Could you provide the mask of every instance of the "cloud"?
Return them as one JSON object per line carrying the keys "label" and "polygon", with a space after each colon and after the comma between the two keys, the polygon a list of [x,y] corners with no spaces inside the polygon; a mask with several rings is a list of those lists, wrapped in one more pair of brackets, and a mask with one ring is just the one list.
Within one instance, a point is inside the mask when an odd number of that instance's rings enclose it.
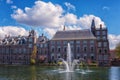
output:
{"label": "cloud", "polygon": [[7,5],[8,4],[12,4],[14,2],[11,0],[6,0]]}
{"label": "cloud", "polygon": [[16,26],[0,26],[0,39],[2,39],[6,36],[4,35],[17,36],[19,35],[24,36],[28,36],[28,30],[27,32],[24,28]]}
{"label": "cloud", "polygon": [[56,4],[57,5],[55,5],[50,2],[47,3],[42,1],[36,1],[34,6],[31,8],[27,7],[26,6],[24,10],[17,8],[19,9],[15,10],[13,14],[11,15],[13,19],[14,19],[19,22],[23,24],[26,24],[32,26],[48,27],[57,27],[61,25],[62,23],[63,25],[63,19],[61,18],[62,16],[63,11],[62,7]]}
{"label": "cloud", "polygon": [[111,49],[115,49],[116,45],[120,42],[120,35],[109,34],[108,36],[110,47]]}
{"label": "cloud", "polygon": [[71,13],[67,13],[67,15],[66,13],[64,17],[65,23],[65,25],[75,25],[77,22],[77,16]]}
{"label": "cloud", "polygon": [[105,24],[101,19],[101,18],[94,15],[84,15],[78,19],[77,24],[78,25],[82,28],[85,29],[86,28],[90,28],[91,26],[91,22],[94,17],[96,28],[98,28],[100,27],[100,24],[102,24],[102,27],[106,27]]}
{"label": "cloud", "polygon": [[17,6],[13,5],[12,4],[11,9],[17,9]]}
{"label": "cloud", "polygon": [[[36,26],[42,29],[46,34],[50,38],[54,35],[56,31],[60,30],[64,30],[63,29],[64,24],[66,26],[66,30],[71,30],[90,29],[92,19],[93,19],[94,17],[95,21],[96,28],[99,28],[101,23],[103,27],[106,27],[104,21],[101,20],[101,18],[92,14],[88,15],[86,14],[82,16],[78,17],[78,16],[72,13],[64,13],[65,9],[64,11],[63,9],[60,5],[51,3],[52,2],[36,1],[33,7],[29,8],[31,7],[25,7],[25,9],[23,10],[19,8],[18,7],[11,16],[14,19],[20,23],[25,24],[31,26]],[[119,41],[120,36],[118,34],[118,36],[110,34],[108,36],[110,44],[110,48],[114,48],[115,46]],[[71,4],[66,2],[66,3],[64,4],[69,5]],[[105,7],[104,8],[105,10]]]}
{"label": "cloud", "polygon": [[[34,6],[32,8],[26,7],[25,8],[24,10],[23,10],[19,8],[17,10],[16,9],[12,15],[11,13],[11,17],[20,23],[25,24],[31,26],[37,26],[43,28],[58,28],[63,25],[72,26],[77,26],[83,28],[89,28],[91,24],[92,19],[95,18],[96,23],[96,27],[97,27],[101,24],[103,24],[103,28],[105,26],[104,22],[98,17],[93,15],[83,15],[83,16],[78,18],[75,14],[71,13],[69,13],[65,14],[63,9],[60,5],[51,3],[52,2],[36,1]],[[71,4],[66,2],[66,3],[64,4],[69,5]]]}
{"label": "cloud", "polygon": [[106,10],[110,10],[110,8],[106,6],[102,6],[104,7],[101,9]]}
{"label": "cloud", "polygon": [[[94,17],[95,19],[96,27],[99,27],[100,24],[103,24],[103,27],[105,27],[105,25],[103,21],[98,17],[93,15],[87,15],[87,14],[80,17],[79,17],[76,15],[72,13],[67,13],[65,14],[63,9],[60,5],[51,3],[52,2],[36,1],[34,5],[35,6],[29,7],[25,7],[25,9],[23,10],[19,8],[16,11],[15,9],[13,14],[11,14],[11,17],[17,21],[17,22],[31,26],[37,26],[45,30],[46,31],[50,32],[49,34],[51,35],[57,31],[58,30],[62,30],[61,27],[61,26],[65,25],[67,30],[68,28],[69,30],[74,28],[77,29],[79,28],[80,29],[90,28],[91,22]],[[66,3],[68,2],[64,3],[68,6],[70,6],[70,3]],[[51,31],[55,30],[54,31],[54,32]]]}
{"label": "cloud", "polygon": [[64,3],[67,8],[68,8],[68,12],[70,10],[75,10],[75,6],[70,3],[66,2]]}

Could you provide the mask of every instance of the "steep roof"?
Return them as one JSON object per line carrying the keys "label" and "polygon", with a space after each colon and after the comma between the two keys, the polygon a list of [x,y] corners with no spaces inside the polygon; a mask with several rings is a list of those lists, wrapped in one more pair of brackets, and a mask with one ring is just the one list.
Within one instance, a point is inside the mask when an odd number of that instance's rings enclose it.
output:
{"label": "steep roof", "polygon": [[75,30],[61,31],[57,31],[55,35],[53,36],[52,40],[70,40],[83,39],[96,39],[96,38],[89,29],[86,29],[82,30]]}

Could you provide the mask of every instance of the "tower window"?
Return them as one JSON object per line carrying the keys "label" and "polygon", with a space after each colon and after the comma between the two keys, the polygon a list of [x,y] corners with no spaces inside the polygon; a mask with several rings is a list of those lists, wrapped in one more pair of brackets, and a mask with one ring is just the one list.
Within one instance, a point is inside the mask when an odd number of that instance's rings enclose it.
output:
{"label": "tower window", "polygon": [[100,35],[100,31],[98,31],[97,30],[96,35]]}
{"label": "tower window", "polygon": [[99,51],[100,54],[102,52],[100,48]]}
{"label": "tower window", "polygon": [[102,31],[102,34],[105,35],[106,35],[106,31]]}

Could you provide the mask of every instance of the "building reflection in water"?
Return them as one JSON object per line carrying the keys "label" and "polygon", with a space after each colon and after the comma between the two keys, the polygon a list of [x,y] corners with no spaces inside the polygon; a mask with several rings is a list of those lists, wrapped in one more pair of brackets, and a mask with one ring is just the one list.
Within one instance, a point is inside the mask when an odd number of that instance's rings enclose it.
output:
{"label": "building reflection in water", "polygon": [[120,80],[120,67],[111,67],[109,73],[109,80]]}
{"label": "building reflection in water", "polygon": [[73,72],[68,73],[70,72],[66,73],[65,74],[65,79],[63,80],[83,80],[84,78],[84,74],[77,74]]}

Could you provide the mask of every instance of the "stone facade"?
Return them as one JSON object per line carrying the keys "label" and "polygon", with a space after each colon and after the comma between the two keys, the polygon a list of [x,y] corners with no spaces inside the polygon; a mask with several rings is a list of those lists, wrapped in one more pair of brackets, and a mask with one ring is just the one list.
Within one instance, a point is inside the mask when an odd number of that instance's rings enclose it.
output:
{"label": "stone facade", "polygon": [[67,55],[67,44],[70,43],[72,52],[72,57],[75,59],[83,58],[87,61],[96,62],[100,65],[108,65],[110,60],[109,57],[110,57],[109,50],[109,45],[108,38],[107,33],[108,35],[107,28],[102,28],[102,25],[100,25],[100,28],[96,28],[94,19],[93,18],[91,25],[91,31],[90,29],[78,30],[65,30],[65,26],[63,31],[57,31],[56,33],[50,41],[46,36],[43,35],[43,34],[37,38],[36,35],[35,31],[33,30],[30,31],[28,36],[20,36],[14,37],[6,36],[4,39],[0,40],[0,64],[30,64],[30,60],[31,54],[33,50],[34,45],[38,46],[37,47],[36,59],[37,63],[42,62],[55,61],[59,58],[61,58],[66,59]]}
{"label": "stone facade", "polygon": [[33,50],[33,45],[37,44],[36,43],[36,39],[37,39],[35,35],[36,35],[34,30],[30,31],[28,36],[23,36],[13,37],[7,36],[2,40],[0,42],[1,43],[0,46],[0,64],[30,64],[30,57]]}
{"label": "stone facade", "polygon": [[67,49],[67,44],[70,43],[73,57],[75,59],[83,58],[87,61],[96,62],[99,64],[97,65],[109,65],[110,62],[109,45],[107,33],[107,28],[103,28],[101,24],[99,28],[96,28],[94,19],[93,18],[91,26],[91,30],[87,29],[83,30],[68,30],[70,31],[65,30],[61,31],[57,31],[56,33],[50,41],[49,45],[50,49],[48,50],[50,50],[50,54],[49,58],[51,61],[55,61],[59,58],[63,58],[66,59]]}

